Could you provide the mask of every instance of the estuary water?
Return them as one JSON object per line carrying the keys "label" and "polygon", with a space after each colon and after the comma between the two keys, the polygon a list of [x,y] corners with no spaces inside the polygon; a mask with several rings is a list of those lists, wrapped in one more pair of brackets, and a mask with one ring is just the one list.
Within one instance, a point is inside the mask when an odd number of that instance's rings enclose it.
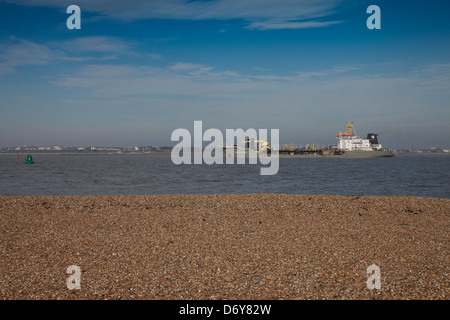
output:
{"label": "estuary water", "polygon": [[26,156],[22,154],[18,159],[14,154],[0,155],[0,195],[147,195],[170,194],[236,194],[259,193],[353,195],[379,195],[383,196],[402,195],[411,195],[425,197],[450,198],[450,154],[399,154],[392,158],[364,159],[328,159],[324,158],[306,159],[280,159],[278,174],[271,176],[260,176],[261,164],[229,165],[176,165],[172,163],[170,153],[166,154],[86,154],[74,155],[52,154],[33,154],[34,164],[25,164]]}

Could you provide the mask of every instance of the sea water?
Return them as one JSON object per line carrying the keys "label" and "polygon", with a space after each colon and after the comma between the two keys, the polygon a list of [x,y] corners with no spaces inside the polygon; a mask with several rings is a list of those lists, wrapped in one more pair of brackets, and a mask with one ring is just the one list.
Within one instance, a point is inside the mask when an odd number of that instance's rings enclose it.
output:
{"label": "sea water", "polygon": [[170,194],[237,194],[262,193],[349,195],[379,195],[383,196],[402,195],[411,195],[425,197],[450,198],[450,154],[399,154],[392,158],[362,159],[329,159],[325,158],[303,159],[280,159],[280,167],[278,173],[272,176],[260,176],[260,165],[241,164],[227,165],[174,165],[169,154],[88,154],[70,155],[37,153],[33,155],[34,164],[25,164],[25,155],[16,159],[15,154],[7,155],[0,155],[0,195],[147,195]]}

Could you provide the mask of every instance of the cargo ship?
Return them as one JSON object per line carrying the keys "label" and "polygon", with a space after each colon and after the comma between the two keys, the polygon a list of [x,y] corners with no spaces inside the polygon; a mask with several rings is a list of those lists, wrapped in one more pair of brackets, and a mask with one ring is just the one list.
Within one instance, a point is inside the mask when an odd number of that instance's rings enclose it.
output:
{"label": "cargo ship", "polygon": [[374,133],[368,133],[366,139],[360,138],[356,133],[353,123],[354,122],[348,121],[346,128],[346,132],[340,132],[335,136],[338,142],[336,146],[327,147],[319,149],[314,145],[310,148],[308,144],[305,148],[293,149],[291,144],[291,148],[284,148],[279,150],[279,154],[281,158],[286,157],[290,158],[294,157],[305,158],[318,157],[325,158],[370,158],[393,157],[394,155],[391,149],[384,148],[378,141],[378,134]]}
{"label": "cargo ship", "polygon": [[[319,148],[315,145],[311,146],[307,145],[303,148],[294,148],[291,143],[290,149],[286,144],[284,148],[277,149],[280,158],[347,158],[351,159],[362,158],[370,158],[393,157],[394,155],[391,149],[384,148],[378,141],[378,134],[374,133],[368,133],[366,139],[360,138],[356,133],[353,122],[348,121],[346,128],[346,132],[339,132],[336,136],[338,143],[334,146],[330,146]],[[247,141],[243,141],[244,147],[222,145],[227,157],[238,156],[248,157],[250,149],[255,149],[258,153],[265,152],[269,155],[272,150],[266,141],[248,139]]]}

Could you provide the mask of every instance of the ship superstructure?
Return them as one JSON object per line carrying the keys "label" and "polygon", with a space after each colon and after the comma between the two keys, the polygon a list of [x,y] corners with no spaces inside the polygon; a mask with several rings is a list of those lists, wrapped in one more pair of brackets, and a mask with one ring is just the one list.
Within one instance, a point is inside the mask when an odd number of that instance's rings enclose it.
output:
{"label": "ship superstructure", "polygon": [[367,139],[363,139],[357,136],[355,129],[352,122],[348,120],[348,124],[346,126],[346,133],[339,132],[337,135],[338,144],[337,146],[338,150],[345,151],[378,151],[382,150],[382,145],[378,143],[378,137],[377,139],[378,134],[370,133],[367,135]]}

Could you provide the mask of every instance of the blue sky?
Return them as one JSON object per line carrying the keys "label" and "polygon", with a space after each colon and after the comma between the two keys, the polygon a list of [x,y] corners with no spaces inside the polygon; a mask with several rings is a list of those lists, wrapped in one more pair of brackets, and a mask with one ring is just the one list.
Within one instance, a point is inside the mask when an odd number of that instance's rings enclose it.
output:
{"label": "blue sky", "polygon": [[[380,143],[396,148],[450,147],[450,29],[448,1],[434,1],[244,0],[72,1],[50,0],[0,1],[0,146],[47,145],[84,146],[118,146],[173,145],[170,139],[172,131],[178,128],[193,130],[193,120],[203,120],[203,128],[280,129],[280,143],[334,145],[336,132],[345,129],[346,122],[352,119],[361,137],[368,132],[380,132]],[[76,3],[81,9],[81,30],[68,30],[66,7]],[[368,30],[366,8],[373,3],[381,8],[381,30]]]}

